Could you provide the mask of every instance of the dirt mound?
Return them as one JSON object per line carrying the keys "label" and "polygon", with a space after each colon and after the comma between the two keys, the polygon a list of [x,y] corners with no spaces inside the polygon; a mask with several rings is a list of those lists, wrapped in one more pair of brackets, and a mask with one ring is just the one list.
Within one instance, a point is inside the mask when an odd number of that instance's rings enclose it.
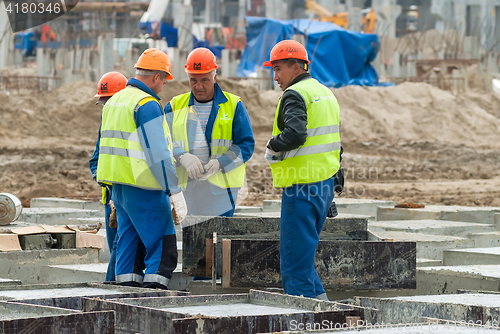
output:
{"label": "dirt mound", "polygon": [[341,141],[369,141],[375,139],[384,140],[388,142],[409,141],[434,141],[472,146],[495,147],[499,146],[500,121],[497,116],[500,109],[500,99],[492,93],[488,94],[470,92],[457,96],[449,92],[424,83],[404,83],[394,87],[369,87],[349,86],[334,90],[341,109]]}
{"label": "dirt mound", "polygon": [[101,107],[95,105],[95,100],[96,84],[88,81],[81,81],[62,86],[52,91],[30,95],[0,95],[0,135],[12,138],[34,137],[39,138],[57,137],[63,142],[75,140],[79,143],[88,144],[95,140],[100,120]]}

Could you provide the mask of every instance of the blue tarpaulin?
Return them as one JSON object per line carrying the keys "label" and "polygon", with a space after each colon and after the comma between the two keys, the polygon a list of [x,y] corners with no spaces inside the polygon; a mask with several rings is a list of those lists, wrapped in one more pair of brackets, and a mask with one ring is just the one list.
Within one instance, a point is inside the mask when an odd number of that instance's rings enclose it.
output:
{"label": "blue tarpaulin", "polygon": [[[160,35],[161,37],[165,37],[167,42],[168,47],[177,47],[178,35],[178,29],[171,26],[163,22],[160,22],[161,26],[160,27]],[[138,25],[139,29],[145,30],[149,34],[153,33],[152,32],[152,22],[138,22]]]}
{"label": "blue tarpaulin", "polygon": [[331,87],[338,87],[349,85],[373,86],[378,85],[378,78],[376,72],[370,63],[376,56],[380,46],[379,37],[374,34],[365,34],[347,30],[332,23],[315,21],[304,19],[283,21],[257,17],[246,17],[247,23],[247,44],[237,70],[238,77],[247,77],[256,70],[256,66],[261,66],[264,61],[269,60],[271,48],[279,41],[291,38],[292,34],[300,34],[305,35],[306,47],[311,64],[310,69],[311,75],[324,85]]}

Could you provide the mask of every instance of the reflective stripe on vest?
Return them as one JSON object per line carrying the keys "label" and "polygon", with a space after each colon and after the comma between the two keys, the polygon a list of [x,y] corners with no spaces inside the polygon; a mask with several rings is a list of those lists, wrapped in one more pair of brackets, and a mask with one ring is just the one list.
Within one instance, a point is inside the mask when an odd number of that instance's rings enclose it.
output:
{"label": "reflective stripe on vest", "polygon": [[[232,125],[236,106],[240,99],[239,97],[229,93],[223,92],[228,101],[217,106],[217,116],[213,125],[211,143],[210,142],[211,154],[210,159],[217,159],[225,155],[230,158],[237,167],[226,173],[220,171],[209,177],[208,181],[217,186],[223,188],[240,188],[243,186],[245,173],[245,165],[242,159],[229,149],[233,143],[232,139]],[[187,120],[198,121],[198,115],[192,106],[188,106],[191,93],[187,93],[174,97],[170,102],[173,113],[172,136],[175,146],[180,147],[186,152],[190,151],[187,133]],[[176,173],[179,179],[179,184],[182,189],[185,189],[188,179],[187,170],[181,165],[176,168]]]}
{"label": "reflective stripe on vest", "polygon": [[[140,143],[135,121],[134,114],[139,107],[150,101],[157,102],[162,109],[160,102],[140,89],[130,86],[113,95],[103,108],[97,177],[98,182],[109,184],[115,183],[132,185],[143,189],[162,189],[148,166],[145,153]],[[168,148],[172,159],[173,149],[169,128],[164,114],[162,123]]]}
{"label": "reflective stripe on vest", "polygon": [[[273,186],[277,188],[287,187],[296,184],[314,183],[325,180],[333,176],[339,170],[340,145],[339,122],[339,109],[337,101],[331,90],[319,83],[314,79],[305,79],[287,88],[295,90],[303,97],[307,107],[307,138],[303,145],[293,150],[281,152],[281,158],[270,164],[273,177]],[[277,122],[281,99],[277,108],[273,130],[273,136],[276,136],[282,132],[278,129]]]}

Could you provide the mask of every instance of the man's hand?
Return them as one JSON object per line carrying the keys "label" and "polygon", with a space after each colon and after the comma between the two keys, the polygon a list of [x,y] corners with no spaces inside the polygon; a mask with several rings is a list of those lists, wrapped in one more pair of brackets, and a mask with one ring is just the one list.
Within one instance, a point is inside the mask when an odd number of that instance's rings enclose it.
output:
{"label": "man's hand", "polygon": [[202,180],[206,180],[211,176],[216,173],[220,170],[220,164],[218,160],[216,159],[211,159],[205,166],[205,174],[199,179]]}
{"label": "man's hand", "polygon": [[265,156],[266,160],[270,163],[277,162],[275,161],[281,160],[280,157],[280,153],[273,150],[269,144],[270,140],[269,140],[266,145],[266,149]]}
{"label": "man's hand", "polygon": [[202,164],[202,163],[198,157],[192,154],[188,153],[184,153],[179,157],[179,161],[184,168],[185,168],[187,172],[189,177],[192,179],[199,179],[202,175],[204,172],[204,168]]}
{"label": "man's hand", "polygon": [[172,193],[170,197],[170,202],[173,207],[173,216],[174,224],[177,225],[181,223],[187,216],[187,206],[182,192],[178,192],[180,193]]}

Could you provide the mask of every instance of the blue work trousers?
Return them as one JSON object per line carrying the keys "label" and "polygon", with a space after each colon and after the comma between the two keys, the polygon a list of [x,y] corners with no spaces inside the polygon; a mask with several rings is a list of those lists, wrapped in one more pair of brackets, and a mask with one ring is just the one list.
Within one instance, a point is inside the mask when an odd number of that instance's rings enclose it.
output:
{"label": "blue work trousers", "polygon": [[[165,191],[148,190],[126,185],[114,184],[112,198],[117,211],[118,229],[118,242],[116,252],[116,283],[125,285],[132,282],[140,283],[144,286],[151,286],[155,287],[159,286],[165,289],[177,265],[177,247],[174,224],[171,213],[170,201]],[[136,254],[141,251],[141,239],[146,252],[144,259],[145,267],[144,278],[138,268],[136,259],[141,257]]]}
{"label": "blue work trousers", "polygon": [[280,265],[282,281],[284,290],[287,294],[314,298],[325,293],[323,286],[314,266],[314,259],[321,231],[327,215],[328,210],[334,198],[334,182],[333,177],[323,181],[310,184],[298,184],[283,189],[280,226]]}

